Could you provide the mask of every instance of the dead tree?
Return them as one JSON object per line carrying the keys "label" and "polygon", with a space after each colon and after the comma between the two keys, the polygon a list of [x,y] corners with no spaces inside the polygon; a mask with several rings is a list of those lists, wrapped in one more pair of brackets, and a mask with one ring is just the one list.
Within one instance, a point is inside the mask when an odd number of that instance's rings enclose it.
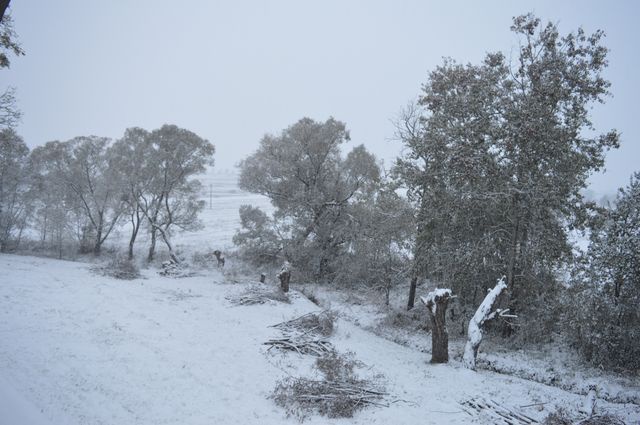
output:
{"label": "dead tree", "polygon": [[448,363],[448,333],[446,327],[446,311],[448,306],[449,300],[454,298],[450,289],[436,289],[420,299],[424,303],[428,310],[432,326],[432,356],[431,363]]}
{"label": "dead tree", "polygon": [[289,290],[289,284],[291,273],[290,267],[291,267],[289,262],[285,261],[280,271],[277,276],[280,281],[281,285],[281,288],[284,293],[287,293]]}
{"label": "dead tree", "polygon": [[479,347],[483,337],[482,332],[482,328],[486,322],[498,316],[505,317],[516,317],[507,314],[508,310],[497,309],[492,311],[494,305],[498,297],[507,287],[504,276],[498,282],[494,288],[490,290],[470,321],[468,327],[468,340],[465,346],[463,360],[465,367],[475,370],[476,364],[476,359]]}
{"label": "dead tree", "polygon": [[225,258],[221,256],[221,251],[217,250],[216,249],[213,253],[217,260],[217,266],[220,267],[224,267],[225,263]]}

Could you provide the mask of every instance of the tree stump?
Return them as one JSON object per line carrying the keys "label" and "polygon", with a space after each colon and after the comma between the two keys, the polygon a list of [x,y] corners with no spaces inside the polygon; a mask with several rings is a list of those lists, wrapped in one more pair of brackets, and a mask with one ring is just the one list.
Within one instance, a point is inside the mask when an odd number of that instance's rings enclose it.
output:
{"label": "tree stump", "polygon": [[420,299],[425,304],[429,312],[432,326],[432,354],[431,363],[447,363],[449,358],[448,355],[448,334],[446,326],[446,312],[449,300],[453,297],[450,289],[436,289]]}
{"label": "tree stump", "polygon": [[291,273],[290,266],[289,262],[285,261],[280,271],[277,276],[280,281],[281,285],[281,288],[284,293],[287,293],[289,290],[289,284]]}

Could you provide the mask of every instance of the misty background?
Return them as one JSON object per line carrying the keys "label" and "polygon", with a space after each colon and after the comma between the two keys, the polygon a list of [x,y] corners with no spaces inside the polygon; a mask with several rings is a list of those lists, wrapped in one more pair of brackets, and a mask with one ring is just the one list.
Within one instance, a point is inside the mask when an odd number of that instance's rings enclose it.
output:
{"label": "misty background", "polygon": [[401,150],[401,142],[395,141],[393,121],[405,104],[417,97],[429,73],[447,56],[463,63],[479,63],[487,51],[517,52],[517,41],[509,30],[513,16],[532,11],[544,20],[556,22],[564,34],[582,25],[588,33],[602,28],[607,34],[604,44],[611,49],[606,77],[611,81],[613,97],[593,111],[593,122],[599,133],[615,127],[622,133],[621,148],[607,154],[606,171],[591,178],[591,188],[601,196],[627,184],[640,159],[635,111],[640,92],[634,75],[639,66],[636,23],[639,6],[632,2],[510,2],[349,1],[300,2],[296,1],[173,2],[165,1],[52,1],[12,1],[11,10],[17,34],[26,54],[2,73],[2,84],[14,86],[23,118],[17,129],[31,148],[52,140],[67,140],[79,135],[96,135],[119,138],[128,127],[156,128],[167,122],[190,129],[216,145],[216,169],[227,170],[256,149],[263,133],[276,133],[304,115],[322,121],[331,116],[348,123],[353,145],[363,143],[389,167]]}

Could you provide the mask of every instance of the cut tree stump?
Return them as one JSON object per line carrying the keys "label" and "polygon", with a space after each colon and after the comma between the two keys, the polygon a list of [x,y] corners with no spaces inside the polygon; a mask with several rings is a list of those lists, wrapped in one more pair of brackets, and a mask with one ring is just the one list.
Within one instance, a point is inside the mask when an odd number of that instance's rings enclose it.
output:
{"label": "cut tree stump", "polygon": [[290,262],[285,261],[280,271],[277,276],[280,281],[281,285],[281,288],[284,293],[287,293],[289,290],[289,285],[291,274],[291,267],[289,263]]}
{"label": "cut tree stump", "polygon": [[448,355],[448,333],[446,327],[446,311],[448,306],[449,300],[453,298],[452,293],[450,289],[436,289],[420,299],[424,303],[428,310],[432,325],[432,356],[431,363],[447,363],[449,358]]}

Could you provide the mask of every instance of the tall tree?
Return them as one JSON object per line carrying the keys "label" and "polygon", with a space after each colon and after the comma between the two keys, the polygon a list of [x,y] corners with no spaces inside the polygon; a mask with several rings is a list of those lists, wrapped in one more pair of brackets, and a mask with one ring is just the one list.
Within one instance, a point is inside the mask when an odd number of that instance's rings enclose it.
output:
{"label": "tall tree", "polygon": [[[10,67],[10,54],[12,53],[17,56],[25,54],[17,40],[17,35],[13,28],[13,22],[10,15],[4,12],[8,6],[9,2],[3,0],[0,4],[0,69]],[[16,125],[20,118],[21,114],[16,106],[15,89],[9,86],[0,96],[0,128],[12,128]]]}
{"label": "tall tree", "polygon": [[150,227],[151,239],[148,260],[152,261],[155,251],[156,239],[159,234],[167,246],[171,257],[175,262],[179,262],[171,243],[171,229],[175,227],[188,230],[198,227],[197,213],[204,207],[204,203],[198,200],[197,195],[201,188],[200,182],[192,178],[196,175],[204,172],[208,166],[212,166],[215,149],[211,143],[188,130],[172,125],[165,125],[146,136],[146,156],[140,166],[146,175],[151,177],[141,194],[140,205]]}
{"label": "tall tree", "polygon": [[49,176],[54,179],[58,187],[65,188],[67,192],[77,203],[87,221],[86,232],[91,235],[93,242],[92,250],[96,255],[100,254],[102,245],[114,228],[122,212],[122,202],[113,181],[108,162],[109,139],[93,136],[87,137],[78,137],[66,142],[49,142],[42,148],[51,162],[47,167],[52,167]]}
{"label": "tall tree", "polygon": [[0,252],[5,252],[12,240],[16,239],[16,230],[20,235],[26,224],[28,209],[28,203],[26,193],[28,188],[27,183],[28,158],[29,150],[21,137],[12,129],[5,129],[0,132]]}
{"label": "tall tree", "polygon": [[595,217],[595,224],[591,233],[589,247],[574,275],[573,285],[567,298],[568,329],[573,341],[588,361],[600,366],[631,370],[640,370],[640,311],[638,307],[640,303],[640,172],[636,172],[632,178],[628,186],[620,190],[613,208],[607,209]]}
{"label": "tall tree", "polygon": [[154,176],[153,170],[149,167],[149,159],[152,152],[148,141],[149,132],[140,128],[130,128],[125,131],[124,136],[113,144],[109,153],[109,166],[114,172],[114,183],[124,204],[125,209],[124,214],[128,215],[131,226],[131,233],[128,246],[128,256],[130,260],[134,257],[134,245],[144,219],[144,207],[142,197],[149,189]]}
{"label": "tall tree", "polygon": [[340,152],[340,146],[350,139],[344,123],[331,118],[323,123],[303,118],[277,136],[267,135],[261,140],[259,149],[240,164],[241,173],[239,182],[242,189],[269,197],[275,208],[274,220],[281,223],[281,245],[284,257],[298,270],[303,270],[321,278],[328,277],[332,272],[331,263],[337,259],[340,249],[345,243],[345,226],[348,222],[347,210],[350,204],[372,188],[372,183],[379,179],[379,170],[372,155],[362,146],[355,147],[344,159]]}
{"label": "tall tree", "polygon": [[595,136],[589,113],[591,104],[605,101],[609,86],[602,74],[607,65],[607,48],[602,45],[603,31],[588,35],[582,29],[562,37],[553,23],[542,25],[539,19],[530,14],[514,18],[512,30],[521,41],[515,63],[509,63],[501,53],[489,53],[481,65],[461,65],[449,60],[431,73],[416,108],[411,109],[401,124],[401,137],[407,148],[407,154],[398,160],[396,170],[409,189],[409,195],[420,208],[415,258],[418,273],[452,286],[462,299],[474,304],[498,275],[507,275],[511,309],[525,308],[554,284],[554,270],[572,255],[566,231],[588,207],[581,194],[588,176],[603,166],[605,150],[618,146],[618,135],[615,131]]}

